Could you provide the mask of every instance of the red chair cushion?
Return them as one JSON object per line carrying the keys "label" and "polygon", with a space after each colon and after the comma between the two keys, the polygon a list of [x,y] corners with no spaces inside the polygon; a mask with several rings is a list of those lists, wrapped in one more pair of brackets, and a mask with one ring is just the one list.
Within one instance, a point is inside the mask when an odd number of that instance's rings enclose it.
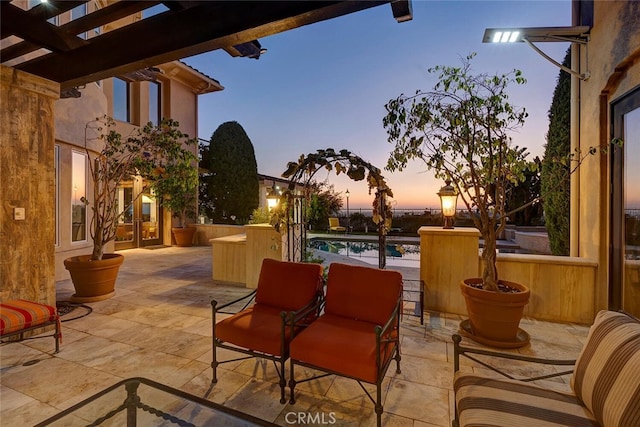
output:
{"label": "red chair cushion", "polygon": [[325,311],[326,313],[368,322],[382,326],[389,318],[402,292],[402,275],[396,271],[387,270],[336,263],[332,263],[329,269]]}
{"label": "red chair cushion", "polygon": [[[371,383],[376,383],[378,378],[378,368],[376,364],[376,351],[375,324],[328,314],[324,314],[293,339],[290,345],[290,357],[298,361],[316,366],[316,367]],[[381,346],[382,350],[381,360],[383,365],[393,354],[393,345]],[[397,330],[392,334],[397,337]]]}
{"label": "red chair cushion", "polygon": [[30,301],[20,299],[7,301],[0,303],[0,335],[8,334],[14,332],[27,328],[59,320],[56,307]]}
{"label": "red chair cushion", "polygon": [[320,264],[287,262],[264,258],[257,287],[256,304],[264,304],[287,311],[297,311],[310,303],[322,285],[322,268]]}
{"label": "red chair cushion", "polygon": [[[282,310],[280,309],[260,304],[256,304],[253,306],[217,323],[215,333],[216,337],[222,340],[247,349],[267,353],[276,356],[281,356],[281,332],[282,320],[280,314]],[[285,328],[285,348],[289,341],[290,332],[290,328]]]}

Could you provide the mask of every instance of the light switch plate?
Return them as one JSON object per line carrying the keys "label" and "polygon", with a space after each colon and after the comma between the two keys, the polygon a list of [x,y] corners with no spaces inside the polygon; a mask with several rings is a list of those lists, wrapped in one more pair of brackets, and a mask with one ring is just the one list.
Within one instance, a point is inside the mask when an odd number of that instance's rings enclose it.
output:
{"label": "light switch plate", "polygon": [[14,220],[25,220],[26,218],[25,208],[23,207],[17,207],[15,208],[14,209]]}

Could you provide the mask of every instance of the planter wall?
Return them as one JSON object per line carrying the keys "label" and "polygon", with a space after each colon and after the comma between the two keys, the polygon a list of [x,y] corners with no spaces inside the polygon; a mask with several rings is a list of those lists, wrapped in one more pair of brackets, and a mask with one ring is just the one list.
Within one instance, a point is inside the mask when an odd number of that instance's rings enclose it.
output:
{"label": "planter wall", "polygon": [[[597,279],[599,270],[597,262],[587,258],[518,254],[498,254],[497,265],[499,276],[507,280],[523,284],[530,288],[532,297],[523,315],[542,320],[588,324],[592,322],[596,312]],[[479,255],[479,233],[473,228],[456,228],[452,230],[445,230],[440,227],[421,227],[419,231],[421,244],[420,277],[425,282],[425,298],[424,305],[426,309],[466,316],[465,302],[460,292],[459,283],[466,278],[477,277],[481,274],[481,261]]]}

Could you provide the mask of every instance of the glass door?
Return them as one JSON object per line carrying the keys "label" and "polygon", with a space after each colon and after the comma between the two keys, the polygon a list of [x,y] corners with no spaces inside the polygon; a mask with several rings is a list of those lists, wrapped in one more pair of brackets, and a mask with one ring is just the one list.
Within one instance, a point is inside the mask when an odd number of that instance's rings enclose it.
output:
{"label": "glass door", "polygon": [[116,235],[116,250],[118,250],[162,244],[162,234],[161,230],[162,218],[162,213],[158,203],[155,197],[149,190],[144,188],[141,180],[135,180],[121,185],[118,189],[118,206],[128,206],[124,215],[118,224]]}
{"label": "glass door", "polygon": [[610,297],[609,301],[611,309],[623,309],[640,317],[640,170],[637,166],[640,162],[640,89],[639,87],[613,105],[613,136],[623,141],[622,147],[613,147],[612,160],[612,232],[610,286]]}

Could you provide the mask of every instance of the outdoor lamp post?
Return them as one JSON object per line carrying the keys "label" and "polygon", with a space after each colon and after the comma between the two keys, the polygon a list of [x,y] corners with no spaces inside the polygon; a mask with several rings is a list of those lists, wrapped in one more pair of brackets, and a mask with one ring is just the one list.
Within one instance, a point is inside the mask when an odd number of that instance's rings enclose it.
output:
{"label": "outdoor lamp post", "polygon": [[436,194],[439,196],[441,204],[441,210],[443,218],[443,229],[454,229],[453,225],[455,217],[456,211],[458,194],[455,188],[451,184],[451,180],[445,180],[446,185],[440,188],[439,192]]}
{"label": "outdoor lamp post", "polygon": [[348,188],[345,193],[346,197],[347,215],[347,232],[351,231],[350,230],[350,223],[349,204],[349,196],[350,194]]}
{"label": "outdoor lamp post", "polygon": [[277,206],[279,202],[279,195],[276,188],[275,183],[274,183],[272,187],[268,192],[266,197],[267,201],[267,205],[269,210],[270,211],[277,207]]}

